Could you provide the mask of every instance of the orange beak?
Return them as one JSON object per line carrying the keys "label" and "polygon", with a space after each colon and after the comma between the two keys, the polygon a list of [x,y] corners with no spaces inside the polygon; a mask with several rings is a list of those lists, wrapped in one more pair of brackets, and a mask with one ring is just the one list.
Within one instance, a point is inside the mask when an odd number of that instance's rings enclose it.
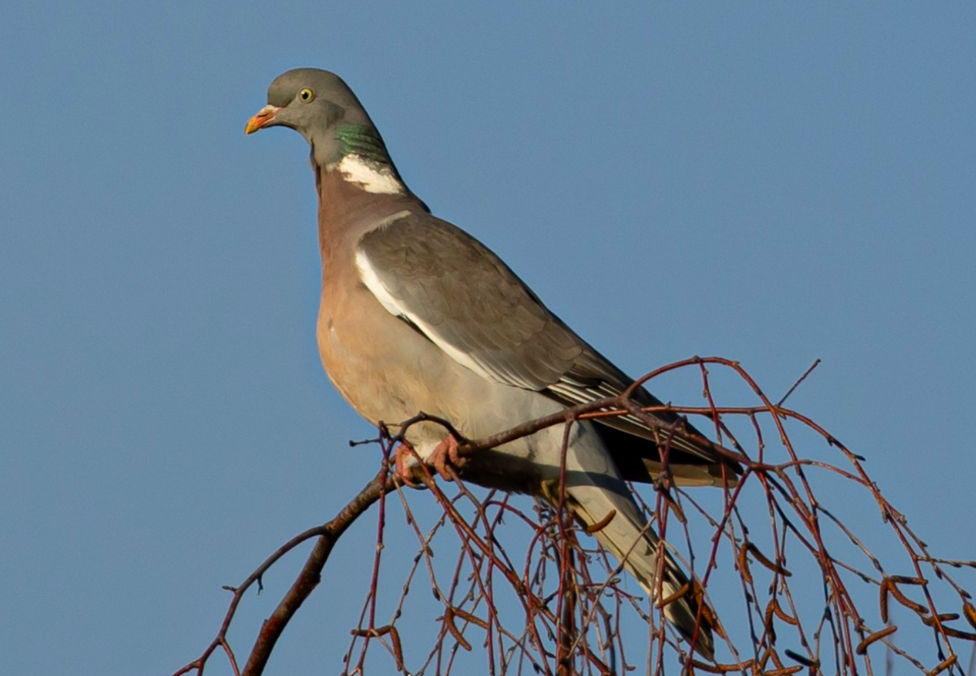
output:
{"label": "orange beak", "polygon": [[268,104],[256,113],[247,123],[245,129],[245,134],[249,135],[269,125],[281,109],[280,107],[275,106]]}

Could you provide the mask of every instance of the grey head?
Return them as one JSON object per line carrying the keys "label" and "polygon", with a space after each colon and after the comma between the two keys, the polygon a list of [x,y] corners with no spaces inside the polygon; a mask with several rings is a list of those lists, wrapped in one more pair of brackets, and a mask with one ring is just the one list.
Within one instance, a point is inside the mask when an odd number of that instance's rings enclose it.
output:
{"label": "grey head", "polygon": [[275,78],[268,90],[267,105],[248,121],[245,131],[247,135],[267,127],[282,126],[297,130],[311,146],[311,159],[319,168],[329,171],[348,155],[354,154],[371,164],[384,165],[395,172],[382,138],[356,96],[340,77],[328,71],[312,68],[302,68],[288,71]]}

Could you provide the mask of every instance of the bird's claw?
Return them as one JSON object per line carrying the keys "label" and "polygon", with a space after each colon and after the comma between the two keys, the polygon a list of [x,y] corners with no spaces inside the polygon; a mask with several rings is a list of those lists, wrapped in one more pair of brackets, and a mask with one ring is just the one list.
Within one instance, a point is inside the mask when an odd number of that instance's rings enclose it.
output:
{"label": "bird's claw", "polygon": [[[434,469],[444,480],[453,481],[458,477],[456,470],[462,468],[468,460],[458,454],[458,443],[455,437],[448,435],[433,450],[425,463]],[[424,472],[420,466],[419,457],[415,450],[405,442],[398,445],[394,452],[394,469],[393,476],[403,484],[412,488],[424,488]]]}
{"label": "bird's claw", "polygon": [[457,476],[456,469],[460,469],[466,464],[467,460],[458,454],[458,441],[454,436],[449,434],[435,448],[430,457],[429,462],[443,479],[450,481],[454,481]]}
{"label": "bird's claw", "polygon": [[416,477],[422,472],[419,465],[419,457],[414,449],[406,443],[400,443],[394,451],[394,470],[393,475],[395,479],[408,487],[419,489],[424,487],[422,481],[418,481]]}

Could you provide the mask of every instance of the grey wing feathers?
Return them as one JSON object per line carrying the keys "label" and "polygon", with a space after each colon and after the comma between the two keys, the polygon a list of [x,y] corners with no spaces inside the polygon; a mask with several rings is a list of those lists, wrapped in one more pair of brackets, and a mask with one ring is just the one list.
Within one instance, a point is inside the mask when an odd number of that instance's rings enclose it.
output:
{"label": "grey wing feathers", "polygon": [[[357,261],[366,284],[390,312],[404,318],[456,360],[485,377],[509,385],[539,391],[569,406],[618,395],[633,381],[589,345],[544,306],[536,296],[500,258],[464,231],[427,213],[409,213],[389,219],[384,225],[365,234],[359,242]],[[692,462],[720,463],[720,459],[705,438],[701,444],[674,434],[669,440],[672,447],[687,454]],[[668,434],[653,430],[632,416],[602,419],[601,423],[652,442],[668,438]],[[653,415],[665,425],[682,425],[690,432],[701,435],[671,412]],[[634,401],[646,407],[662,404],[642,387],[634,393]],[[640,452],[658,461],[654,442]]]}
{"label": "grey wing feathers", "polygon": [[456,358],[461,354],[471,361],[466,365],[497,381],[528,389],[543,390],[569,370],[587,347],[576,335],[549,312],[517,276],[494,254],[476,240],[450,224],[427,214],[409,214],[363,236],[358,249],[386,291],[399,308],[401,315],[415,323],[425,335]]}

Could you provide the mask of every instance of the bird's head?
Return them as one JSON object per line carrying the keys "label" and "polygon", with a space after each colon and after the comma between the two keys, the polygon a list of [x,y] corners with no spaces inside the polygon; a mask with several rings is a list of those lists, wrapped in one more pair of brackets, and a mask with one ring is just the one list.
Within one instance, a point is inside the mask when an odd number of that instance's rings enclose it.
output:
{"label": "bird's head", "polygon": [[348,155],[354,154],[372,162],[392,165],[381,137],[356,96],[341,78],[333,73],[318,69],[304,68],[287,71],[275,78],[268,89],[267,104],[250,119],[245,128],[245,133],[250,134],[267,127],[282,126],[297,130],[311,146],[313,161],[322,168],[330,169]]}

